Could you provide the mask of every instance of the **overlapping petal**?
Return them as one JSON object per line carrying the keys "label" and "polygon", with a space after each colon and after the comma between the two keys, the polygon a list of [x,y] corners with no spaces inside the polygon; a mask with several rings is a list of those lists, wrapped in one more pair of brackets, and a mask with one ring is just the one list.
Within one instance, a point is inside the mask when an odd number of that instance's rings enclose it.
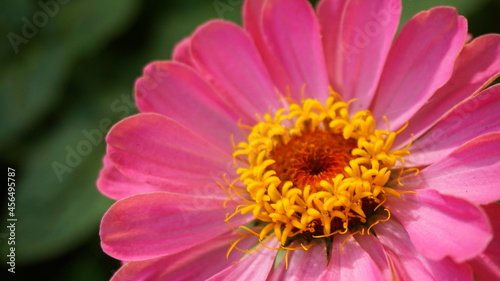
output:
{"label": "overlapping petal", "polygon": [[223,98],[190,67],[176,62],[152,62],[145,68],[143,76],[136,81],[135,92],[137,106],[141,112],[153,112],[162,114],[174,120],[188,129],[220,148],[224,148],[228,153],[232,152],[230,136],[239,130],[237,124],[240,117],[238,112],[224,102]]}
{"label": "overlapping petal", "polygon": [[395,143],[395,147],[400,147],[406,145],[412,137],[417,139],[436,123],[440,120],[442,116],[458,104],[492,82],[500,73],[500,35],[496,34],[489,34],[477,38],[465,45],[456,60],[453,73],[449,81],[434,94],[425,104],[409,121],[408,126],[398,137]]}
{"label": "overlapping petal", "polygon": [[342,37],[341,39],[343,17],[345,9],[349,1],[324,0],[319,2],[316,11],[321,30],[323,50],[324,50],[325,62],[328,74],[330,86],[341,94],[343,92],[342,65],[343,60],[342,57],[344,51]]}
{"label": "overlapping petal", "polygon": [[[229,280],[242,280],[255,281],[266,280],[272,268],[277,251],[275,250],[262,247],[256,252],[243,258],[238,262],[231,265],[210,278],[208,281]],[[267,245],[269,247],[274,248],[278,247],[278,241],[274,240]]]}
{"label": "overlapping petal", "polygon": [[299,101],[306,97],[314,97],[324,101],[328,95],[328,81],[323,50],[321,42],[319,25],[310,4],[304,0],[267,0],[265,1],[247,1],[245,5],[245,11],[244,15],[245,27],[258,43],[257,47],[265,59],[266,65],[274,82],[283,95],[290,95],[294,100]]}
{"label": "overlapping petal", "polygon": [[497,114],[500,107],[500,85],[495,85],[485,90],[480,93],[465,100],[459,104],[426,134],[416,141],[411,148],[412,155],[407,158],[407,162],[414,166],[420,166],[438,162],[464,143],[484,134],[500,131],[500,119]]}
{"label": "overlapping petal", "polygon": [[[490,225],[483,211],[466,200],[446,195],[442,195],[434,190],[419,190],[414,194],[404,194],[402,199],[390,197],[385,205],[405,228],[416,249],[425,257],[434,260],[439,260],[449,256],[459,263],[472,258],[484,251],[492,237]],[[438,238],[440,243],[435,243]]]}
{"label": "overlapping petal", "polygon": [[175,61],[185,64],[189,66],[194,66],[194,64],[192,58],[190,46],[191,42],[191,38],[190,37],[186,37],[177,44],[174,49],[172,53],[172,59]]}
{"label": "overlapping petal", "polygon": [[378,225],[374,227],[377,237],[384,246],[385,251],[390,259],[393,267],[393,271],[397,280],[453,280],[462,281],[471,280],[472,273],[469,267],[465,264],[459,264],[455,262],[448,257],[438,261],[429,260],[421,255],[413,246],[409,241],[410,239],[407,233],[401,224],[394,220],[389,220],[382,225]]}
{"label": "overlapping petal", "polygon": [[[382,272],[371,257],[354,239],[350,238],[343,244],[344,240],[348,237],[345,235],[339,235],[334,238],[332,249],[333,254],[327,268],[318,280],[384,280]],[[359,270],[361,268],[364,270]]]}
{"label": "overlapping petal", "polygon": [[104,166],[100,172],[99,177],[97,182],[97,186],[100,192],[109,197],[118,200],[135,194],[151,192],[161,191],[161,187],[135,181],[120,172],[114,165],[109,158],[110,157],[105,156],[103,160]]}
{"label": "overlapping petal", "polygon": [[326,248],[321,244],[319,244],[306,251],[298,250],[289,252],[289,258],[288,269],[285,260],[282,260],[273,273],[269,281],[279,281],[283,280],[294,281],[311,281],[320,280],[318,279],[325,270],[327,266],[327,257]]}
{"label": "overlapping petal", "polygon": [[467,24],[465,18],[458,15],[455,9],[444,7],[438,7],[418,14],[405,25],[396,39],[391,49],[382,74],[376,96],[371,106],[373,114],[378,117],[379,124],[385,124],[382,116],[386,116],[391,121],[391,127],[395,129],[401,126],[431,97],[434,92],[448,81],[452,73],[455,59],[463,47],[467,33]]}
{"label": "overlapping petal", "polygon": [[393,0],[376,0],[372,1],[356,0],[344,1],[328,0],[321,2],[318,6],[318,17],[321,25],[323,45],[329,75],[332,86],[345,100],[359,99],[350,106],[355,110],[364,110],[369,107],[376,90],[382,70],[398,26],[401,9],[401,2]]}
{"label": "overlapping petal", "polygon": [[479,255],[469,262],[472,267],[474,271],[474,276],[477,280],[481,281],[496,280],[500,280],[500,245],[499,241],[500,237],[500,220],[498,219],[500,216],[500,203],[495,202],[490,204],[483,207],[490,220],[492,227],[494,236],[492,240],[484,252]]}
{"label": "overlapping petal", "polygon": [[250,36],[242,29],[233,23],[217,20],[213,20],[198,28],[193,35],[191,41],[191,54],[197,68],[214,87],[223,94],[228,103],[237,109],[244,121],[248,123],[255,118],[256,113],[265,113],[272,109],[281,107],[279,102],[280,96],[273,84],[261,58]]}
{"label": "overlapping petal", "polygon": [[393,273],[391,269],[389,261],[385,250],[383,246],[378,239],[378,238],[371,234],[369,235],[355,235],[356,242],[368,253],[373,261],[378,267],[381,273],[383,280],[388,280],[392,279]]}
{"label": "overlapping petal", "polygon": [[[130,262],[121,267],[114,275],[111,281],[119,281],[140,280],[144,281],[167,280],[205,280],[241,258],[244,253],[235,250],[226,258],[229,243],[236,241],[240,236],[234,233],[229,235],[224,235],[208,241],[202,246],[197,246],[182,252],[153,259]],[[251,243],[256,243],[256,239],[247,239],[239,244],[240,247],[251,246]]]}
{"label": "overlapping petal", "polygon": [[437,190],[442,194],[446,194],[463,198],[478,204],[486,204],[495,201],[500,200],[500,188],[498,188],[500,180],[500,132],[483,135],[472,140],[459,147],[448,156],[440,161],[422,170],[419,175],[415,177],[411,176],[404,179],[405,188],[411,190],[418,190],[423,188]]}
{"label": "overlapping petal", "polygon": [[[110,255],[121,260],[132,261],[148,259],[181,252],[230,231],[225,221],[227,210],[223,207],[224,199],[214,199],[161,192],[133,195],[117,202],[107,211],[102,220],[100,231],[102,249]],[[246,224],[250,218],[244,216],[240,216],[232,221],[238,225]],[[229,201],[226,206],[234,208],[237,202]]]}
{"label": "overlapping petal", "polygon": [[232,175],[234,169],[231,155],[215,147],[211,143],[195,134],[171,119],[158,114],[149,113],[136,115],[123,120],[115,125],[109,133],[106,139],[108,145],[107,150],[107,155],[119,171],[135,181],[141,182],[160,187],[163,191],[167,191],[197,196],[227,198],[226,194],[216,183],[222,180],[223,175]]}

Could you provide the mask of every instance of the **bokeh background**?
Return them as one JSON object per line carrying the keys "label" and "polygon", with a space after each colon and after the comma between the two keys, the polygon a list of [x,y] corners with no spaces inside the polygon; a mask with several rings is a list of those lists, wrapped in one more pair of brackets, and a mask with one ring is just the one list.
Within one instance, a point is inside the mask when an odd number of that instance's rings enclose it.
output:
{"label": "bokeh background", "polygon": [[[110,125],[127,116],[137,112],[133,104],[133,83],[147,63],[154,60],[168,60],[175,44],[194,30],[196,26],[212,18],[222,18],[240,23],[241,0],[188,0],[178,1],[122,0],[107,1],[95,0],[2,0],[0,12],[0,97],[0,154],[6,178],[6,166],[16,169],[16,275],[8,274],[6,264],[8,231],[6,227],[7,199],[7,185],[0,196],[1,200],[0,245],[1,249],[2,273],[11,278],[2,280],[108,280],[121,264],[101,251],[98,233],[100,218],[113,201],[102,196],[97,190],[95,184],[105,150],[104,137]],[[487,33],[500,33],[500,0],[404,0],[402,23],[406,21],[415,13],[438,5],[454,6],[469,19],[469,30],[475,36]]]}

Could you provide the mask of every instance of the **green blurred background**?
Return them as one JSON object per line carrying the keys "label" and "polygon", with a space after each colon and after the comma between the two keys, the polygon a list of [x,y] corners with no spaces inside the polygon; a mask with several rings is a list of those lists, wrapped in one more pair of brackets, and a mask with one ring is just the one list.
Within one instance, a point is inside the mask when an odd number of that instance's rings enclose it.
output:
{"label": "green blurred background", "polygon": [[[100,218],[113,201],[101,195],[95,185],[105,147],[103,139],[110,125],[127,116],[138,112],[130,103],[134,80],[141,75],[142,69],[150,60],[168,60],[175,44],[193,31],[195,27],[211,18],[223,18],[240,23],[241,0],[170,1],[134,0],[96,1],[61,0],[55,1],[2,0],[0,15],[0,33],[3,37],[0,43],[0,151],[2,165],[16,169],[16,275],[8,274],[6,264],[8,230],[6,226],[7,200],[2,193],[0,236],[2,275],[7,274],[10,280],[50,280],[107,280],[121,264],[100,251],[98,229]],[[475,36],[487,33],[500,33],[500,0],[406,0],[404,4],[403,22],[419,11],[438,5],[452,5],[468,18],[470,32]],[[66,158],[75,151],[81,156],[69,156],[69,166]],[[49,13],[41,6],[49,7]]]}

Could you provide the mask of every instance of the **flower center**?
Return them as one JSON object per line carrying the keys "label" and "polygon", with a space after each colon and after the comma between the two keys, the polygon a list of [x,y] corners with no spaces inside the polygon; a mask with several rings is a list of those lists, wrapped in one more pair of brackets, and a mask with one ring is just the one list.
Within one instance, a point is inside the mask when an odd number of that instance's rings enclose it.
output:
{"label": "flower center", "polygon": [[321,130],[316,130],[290,139],[288,143],[276,146],[274,150],[270,152],[270,158],[276,162],[267,168],[268,171],[272,170],[276,172],[276,176],[283,181],[292,181],[296,187],[303,190],[306,185],[310,185],[314,188],[319,187],[320,180],[329,180],[339,174],[347,175],[343,168],[348,165],[350,160],[356,158],[350,152],[358,145],[354,139],[345,139],[339,134],[334,134]]}
{"label": "flower center", "polygon": [[393,188],[395,180],[390,175],[395,170],[403,171],[404,156],[410,154],[406,148],[392,151],[392,145],[398,133],[375,129],[375,121],[369,111],[360,111],[351,116],[348,111],[348,103],[337,101],[331,95],[325,105],[314,99],[305,99],[302,104],[292,104],[286,109],[280,109],[273,116],[266,114],[261,122],[252,127],[246,142],[238,143],[233,154],[238,163],[245,163],[243,167],[238,168],[239,182],[230,185],[231,190],[246,200],[245,204],[239,206],[228,219],[236,215],[252,212],[257,221],[252,228],[242,227],[259,236],[261,241],[270,236],[276,236],[280,241],[282,250],[298,245],[304,248],[321,239],[326,239],[338,233],[369,233],[372,226],[389,218],[391,212],[383,207],[387,195],[400,198],[400,193]]}

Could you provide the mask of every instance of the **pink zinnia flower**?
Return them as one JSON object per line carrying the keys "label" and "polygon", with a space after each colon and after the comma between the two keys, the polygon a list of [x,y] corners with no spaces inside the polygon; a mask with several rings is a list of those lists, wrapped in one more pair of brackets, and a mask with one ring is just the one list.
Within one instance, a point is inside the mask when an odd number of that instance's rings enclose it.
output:
{"label": "pink zinnia flower", "polygon": [[440,7],[418,14],[408,22],[394,40],[402,5],[399,0],[322,0],[314,11],[306,0],[245,1],[243,15],[244,27],[220,20],[209,21],[176,47],[172,61],[150,63],[136,83],[136,102],[141,113],[117,123],[107,135],[107,153],[97,186],[105,195],[118,200],[103,217],[100,233],[104,252],[125,262],[112,280],[471,280],[500,280],[499,215],[500,181],[500,84],[486,88],[500,74],[500,35],[486,35],[467,42],[467,21],[452,8]]}

